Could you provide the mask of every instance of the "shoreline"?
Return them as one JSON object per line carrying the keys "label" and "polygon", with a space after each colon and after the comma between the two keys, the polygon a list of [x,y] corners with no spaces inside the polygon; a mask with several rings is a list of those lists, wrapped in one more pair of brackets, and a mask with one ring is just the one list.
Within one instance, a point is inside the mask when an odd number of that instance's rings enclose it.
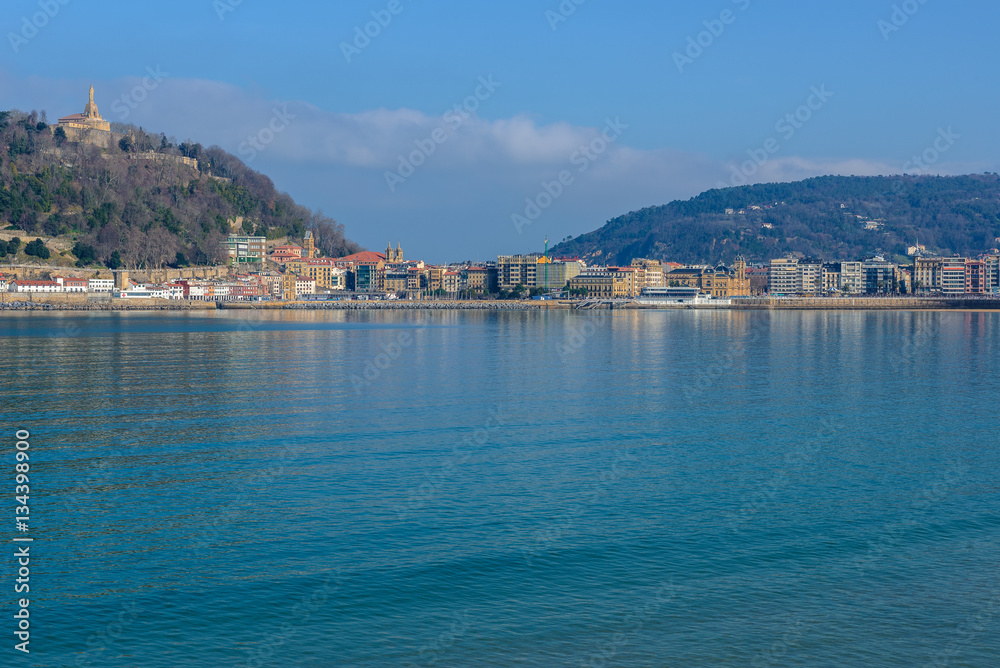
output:
{"label": "shoreline", "polygon": [[183,311],[319,311],[459,310],[504,311],[585,310],[672,311],[696,310],[707,311],[780,311],[784,310],[843,311],[1000,311],[1000,298],[949,299],[945,298],[858,298],[753,298],[738,300],[728,305],[701,305],[685,304],[648,306],[634,303],[604,304],[577,309],[578,302],[558,301],[385,301],[299,302],[262,302],[258,303],[238,302],[169,301],[163,300],[134,302],[119,300],[88,300],[70,301],[37,299],[0,302],[0,311],[85,311],[90,312]]}

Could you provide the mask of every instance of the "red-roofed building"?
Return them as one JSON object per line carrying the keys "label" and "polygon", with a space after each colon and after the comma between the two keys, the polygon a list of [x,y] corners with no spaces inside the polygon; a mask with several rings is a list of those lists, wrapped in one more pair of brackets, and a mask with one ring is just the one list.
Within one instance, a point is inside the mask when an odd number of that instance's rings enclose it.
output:
{"label": "red-roofed building", "polygon": [[42,281],[18,279],[10,282],[8,290],[11,292],[22,293],[56,293],[63,292],[63,287],[58,283],[54,281]]}
{"label": "red-roofed building", "polygon": [[80,278],[56,276],[51,278],[62,287],[64,292],[88,292],[88,280]]}
{"label": "red-roofed building", "polygon": [[343,268],[351,268],[354,266],[362,264],[375,265],[385,262],[386,256],[381,253],[369,251],[365,251],[336,259],[337,266]]}
{"label": "red-roofed building", "polygon": [[276,247],[270,257],[272,261],[278,264],[283,264],[289,261],[300,259],[303,257],[303,248],[298,246],[288,245]]}

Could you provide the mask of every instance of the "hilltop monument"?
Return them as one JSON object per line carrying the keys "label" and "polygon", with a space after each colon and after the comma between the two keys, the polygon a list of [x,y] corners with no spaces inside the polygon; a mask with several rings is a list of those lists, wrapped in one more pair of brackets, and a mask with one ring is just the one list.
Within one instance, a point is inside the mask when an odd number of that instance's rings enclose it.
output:
{"label": "hilltop monument", "polygon": [[58,119],[58,127],[62,128],[69,140],[93,144],[105,148],[109,148],[114,140],[110,123],[102,118],[94,99],[94,87],[90,86],[89,99],[82,114],[74,114]]}

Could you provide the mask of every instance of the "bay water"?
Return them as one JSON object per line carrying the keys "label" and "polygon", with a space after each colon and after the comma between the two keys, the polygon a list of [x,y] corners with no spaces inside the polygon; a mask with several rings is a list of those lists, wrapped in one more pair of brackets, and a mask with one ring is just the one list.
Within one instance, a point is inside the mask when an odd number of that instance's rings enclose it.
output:
{"label": "bay water", "polygon": [[[1000,314],[982,312],[432,311],[224,311],[208,313],[0,313],[1,489],[6,497],[0,633],[4,666],[359,666],[1000,666],[1000,450],[996,425],[1000,395]],[[31,654],[14,651],[16,599],[14,443],[17,429],[31,432]]]}

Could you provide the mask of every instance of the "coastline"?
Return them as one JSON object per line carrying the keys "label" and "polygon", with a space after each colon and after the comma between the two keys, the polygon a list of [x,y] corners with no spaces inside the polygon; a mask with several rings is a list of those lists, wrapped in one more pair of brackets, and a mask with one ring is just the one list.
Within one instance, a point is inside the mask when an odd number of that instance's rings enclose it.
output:
{"label": "coastline", "polygon": [[[384,310],[466,310],[499,311],[574,310],[581,302],[559,301],[506,301],[487,300],[465,301],[350,301],[328,302],[217,302],[162,300],[50,300],[34,294],[32,300],[0,301],[0,311],[106,311],[111,312],[154,311],[213,311],[234,310],[238,311],[297,310],[375,311]],[[898,298],[859,297],[855,298],[759,298],[739,299],[728,305],[703,305],[683,304],[654,306],[625,303],[591,305],[585,310],[631,310],[654,311],[699,310],[716,311],[806,310],[823,311],[1000,311],[1000,298],[924,298],[920,297]]]}

